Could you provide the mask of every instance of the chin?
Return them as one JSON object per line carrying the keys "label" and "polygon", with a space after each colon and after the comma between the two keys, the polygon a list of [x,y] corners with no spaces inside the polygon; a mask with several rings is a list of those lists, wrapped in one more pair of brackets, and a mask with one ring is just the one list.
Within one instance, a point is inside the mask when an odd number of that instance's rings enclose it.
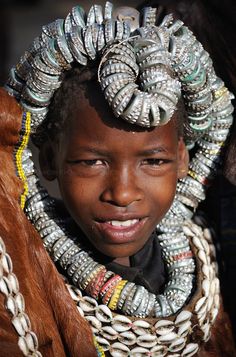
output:
{"label": "chin", "polygon": [[134,247],[130,245],[132,244],[122,244],[112,245],[100,246],[96,246],[96,249],[104,255],[105,255],[112,258],[123,258],[132,256],[138,252],[143,247],[145,243],[143,245],[139,247]]}

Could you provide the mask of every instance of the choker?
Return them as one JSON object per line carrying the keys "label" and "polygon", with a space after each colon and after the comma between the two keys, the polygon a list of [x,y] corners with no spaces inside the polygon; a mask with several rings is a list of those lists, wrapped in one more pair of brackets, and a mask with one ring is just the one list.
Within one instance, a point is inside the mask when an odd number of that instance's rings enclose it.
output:
{"label": "choker", "polygon": [[160,234],[159,237],[162,248],[162,254],[167,271],[168,279],[164,293],[156,296],[143,287],[122,279],[122,277],[106,269],[104,265],[100,264],[94,260],[91,252],[85,250],[80,244],[79,240],[70,233],[69,229],[63,219],[57,216],[55,199],[49,197],[44,188],[40,187],[37,178],[29,168],[30,153],[28,149],[24,153],[24,157],[23,166],[27,172],[28,183],[34,185],[34,192],[29,185],[29,192],[32,192],[31,197],[27,199],[25,211],[28,216],[43,239],[44,245],[54,261],[59,263],[74,285],[85,291],[92,297],[101,301],[106,305],[113,310],[120,310],[125,314],[140,317],[155,317],[168,316],[178,311],[185,303],[192,292],[195,268],[193,255],[188,239],[183,231],[169,234]]}
{"label": "choker", "polygon": [[168,272],[168,280],[164,293],[156,296],[142,287],[124,280],[94,260],[91,252],[85,250],[71,233],[66,221],[58,215],[55,201],[40,184],[28,149],[17,151],[16,162],[17,171],[24,183],[25,188],[21,202],[27,216],[41,236],[45,247],[54,261],[58,262],[74,287],[70,286],[71,293],[98,336],[100,344],[113,356],[140,355],[178,355],[190,357],[198,351],[198,343],[194,342],[193,332],[199,331],[200,340],[207,341],[210,335],[210,328],[216,317],[219,306],[219,286],[215,266],[210,259],[213,249],[208,230],[203,231],[191,221],[199,202],[205,199],[205,192],[217,171],[221,151],[233,120],[232,95],[216,75],[209,55],[188,28],[180,21],[174,21],[171,15],[166,16],[160,25],[156,26],[156,9],[149,7],[144,9],[138,28],[133,29],[129,22],[114,19],[112,15],[112,4],[107,1],[104,11],[100,5],[93,5],[87,15],[80,6],[74,7],[65,20],[58,20],[44,27],[41,34],[11,71],[6,87],[7,91],[18,99],[27,114],[27,136],[31,127],[31,133],[35,134],[44,120],[54,92],[60,86],[64,74],[74,63],[84,67],[87,62],[99,58],[98,78],[105,97],[116,116],[135,124],[148,127],[165,124],[172,116],[180,95],[184,100],[188,120],[185,124],[185,134],[189,148],[196,144],[196,149],[186,178],[179,180],[173,204],[157,228],[163,256]]}
{"label": "choker", "polygon": [[190,242],[196,263],[196,288],[192,297],[182,309],[168,318],[142,318],[122,315],[113,311],[107,306],[103,304],[99,304],[95,299],[88,296],[85,292],[66,282],[67,287],[81,314],[89,323],[99,345],[103,352],[109,351],[110,356],[193,356],[199,349],[201,342],[206,342],[210,337],[210,331],[219,310],[219,281],[217,277],[217,265],[215,259],[215,253],[210,232],[208,228],[202,229],[191,221],[187,221],[183,229]]}

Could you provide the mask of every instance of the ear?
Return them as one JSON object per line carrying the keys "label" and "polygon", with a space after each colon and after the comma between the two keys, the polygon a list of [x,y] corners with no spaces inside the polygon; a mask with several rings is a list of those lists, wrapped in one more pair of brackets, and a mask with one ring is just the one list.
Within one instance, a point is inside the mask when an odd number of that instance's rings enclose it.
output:
{"label": "ear", "polygon": [[40,167],[43,177],[49,181],[53,181],[57,176],[55,151],[53,147],[51,142],[47,141],[48,142],[43,143],[41,147],[40,146],[39,157],[39,163]]}
{"label": "ear", "polygon": [[188,172],[189,158],[189,154],[185,144],[182,137],[179,139],[178,146],[178,179],[184,178],[186,176]]}

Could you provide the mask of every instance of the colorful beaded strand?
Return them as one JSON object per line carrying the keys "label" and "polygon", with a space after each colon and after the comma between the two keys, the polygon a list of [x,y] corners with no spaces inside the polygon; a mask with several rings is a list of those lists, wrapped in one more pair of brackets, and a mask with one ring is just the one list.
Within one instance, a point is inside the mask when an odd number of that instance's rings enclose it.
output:
{"label": "colorful beaded strand", "polygon": [[24,112],[23,115],[22,121],[22,125],[19,142],[18,143],[16,147],[15,154],[15,159],[17,171],[17,175],[19,176],[22,181],[24,185],[23,193],[21,194],[20,201],[21,208],[24,209],[27,193],[28,195],[28,188],[27,179],[23,168],[22,161],[22,155],[24,150],[27,146],[29,139],[30,134],[31,116],[30,112]]}

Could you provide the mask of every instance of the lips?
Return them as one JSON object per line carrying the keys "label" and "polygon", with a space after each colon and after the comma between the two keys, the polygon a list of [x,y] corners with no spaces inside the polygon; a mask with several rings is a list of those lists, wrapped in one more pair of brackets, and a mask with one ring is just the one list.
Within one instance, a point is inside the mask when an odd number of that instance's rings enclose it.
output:
{"label": "lips", "polygon": [[98,221],[97,220],[95,224],[98,230],[103,237],[103,239],[112,244],[122,244],[131,242],[136,240],[137,235],[139,234],[143,227],[148,217],[140,218],[135,217],[129,218],[127,217],[126,219],[116,218]]}
{"label": "lips", "polygon": [[139,219],[132,219],[123,221],[119,220],[113,220],[106,222],[109,224],[115,227],[121,227],[119,228],[126,227],[130,227],[134,225],[139,222]]}

